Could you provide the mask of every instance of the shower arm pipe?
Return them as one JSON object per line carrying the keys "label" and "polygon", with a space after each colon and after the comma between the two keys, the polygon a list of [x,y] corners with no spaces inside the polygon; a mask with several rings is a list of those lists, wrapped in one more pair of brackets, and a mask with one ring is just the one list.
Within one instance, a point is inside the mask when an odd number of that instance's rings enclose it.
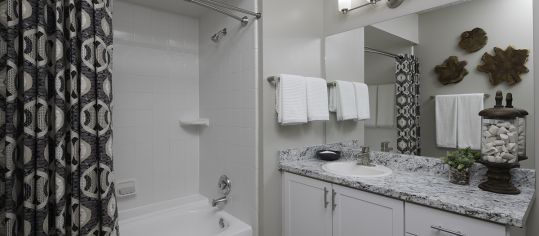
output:
{"label": "shower arm pipe", "polygon": [[198,0],[196,1],[204,2],[208,4],[215,5],[231,10],[243,13],[254,16],[258,19],[260,19],[262,15],[261,13],[251,11],[241,8],[235,6],[220,2],[211,0]]}
{"label": "shower arm pipe", "polygon": [[197,0],[187,0],[185,1],[191,2],[198,5],[208,8],[215,11],[233,18],[241,22],[242,26],[244,26],[248,24],[249,20],[247,16],[242,17],[235,15],[232,13],[226,10],[220,9],[219,7],[209,4],[209,3]]}

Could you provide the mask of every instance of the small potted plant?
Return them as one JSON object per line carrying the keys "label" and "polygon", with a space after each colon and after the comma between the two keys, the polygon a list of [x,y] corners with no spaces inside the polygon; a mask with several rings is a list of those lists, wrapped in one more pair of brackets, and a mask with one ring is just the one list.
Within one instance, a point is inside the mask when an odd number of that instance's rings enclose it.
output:
{"label": "small potted plant", "polygon": [[475,161],[481,157],[480,153],[472,150],[468,147],[469,148],[459,149],[452,152],[448,152],[447,156],[442,158],[444,162],[450,166],[449,177],[449,181],[452,183],[462,185],[468,185],[470,176],[469,172],[469,168],[475,163]]}

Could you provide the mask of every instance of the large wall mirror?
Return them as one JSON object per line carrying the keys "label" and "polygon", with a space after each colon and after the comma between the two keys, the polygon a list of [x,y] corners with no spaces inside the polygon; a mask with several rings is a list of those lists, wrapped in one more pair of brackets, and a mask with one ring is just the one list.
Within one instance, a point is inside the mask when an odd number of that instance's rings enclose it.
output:
{"label": "large wall mirror", "polygon": [[[456,129],[462,119],[476,119],[480,116],[469,108],[453,107],[440,101],[438,112],[443,111],[450,117],[456,112],[460,112],[457,120],[444,127],[436,126],[448,120],[441,115],[436,115],[436,96],[449,95],[460,97],[469,94],[486,94],[491,96],[484,97],[482,106],[486,108],[494,106],[494,95],[498,90],[513,94],[515,106],[527,110],[530,114],[527,118],[527,153],[534,153],[534,94],[532,0],[472,0],[413,14],[325,37],[325,52],[326,80],[331,81],[348,81],[364,83],[368,86],[370,118],[365,120],[338,120],[334,112],[326,127],[326,143],[358,138],[373,150],[407,153],[438,157],[444,155],[449,151],[459,147],[459,139],[455,145],[441,139],[454,135],[451,130]],[[529,54],[525,65],[529,71],[519,74],[521,81],[513,84],[505,80],[495,85],[489,79],[489,74],[478,70],[478,66],[484,63],[481,59],[485,53],[495,55],[494,47],[505,50],[510,46],[517,50],[527,49]],[[518,71],[518,57],[508,63],[509,52],[506,56],[498,55],[494,61],[500,70]],[[459,129],[461,133],[456,134],[457,138],[467,135],[467,132],[482,132]],[[465,35],[467,40],[459,47],[461,36],[465,31],[472,31]],[[534,159],[521,163],[525,167],[534,167]],[[446,75],[443,80],[438,79],[442,73]],[[440,74],[434,71],[439,64]],[[505,69],[502,65],[513,65]],[[339,93],[337,89],[333,89],[333,93]],[[496,70],[495,74],[504,73]],[[443,132],[452,133],[447,136]]]}

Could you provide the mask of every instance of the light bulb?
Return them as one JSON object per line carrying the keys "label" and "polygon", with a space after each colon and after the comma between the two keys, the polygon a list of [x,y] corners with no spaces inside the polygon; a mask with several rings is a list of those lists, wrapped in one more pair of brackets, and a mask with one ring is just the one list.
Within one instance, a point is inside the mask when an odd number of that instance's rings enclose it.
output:
{"label": "light bulb", "polygon": [[351,0],[338,0],[338,8],[341,12],[346,13],[350,9],[352,4],[351,5]]}

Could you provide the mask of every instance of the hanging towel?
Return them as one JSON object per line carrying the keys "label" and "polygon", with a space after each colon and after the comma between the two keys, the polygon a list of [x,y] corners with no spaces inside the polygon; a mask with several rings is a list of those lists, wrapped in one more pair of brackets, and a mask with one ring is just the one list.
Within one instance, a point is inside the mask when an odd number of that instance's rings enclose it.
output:
{"label": "hanging towel", "polygon": [[281,74],[278,84],[277,82],[276,107],[278,115],[278,122],[283,125],[289,125],[307,123],[307,108],[306,81],[305,77],[294,75]]}
{"label": "hanging towel", "polygon": [[474,150],[479,150],[481,145],[481,119],[478,113],[484,109],[484,94],[480,93],[475,94],[461,94],[457,96],[457,110],[458,108],[457,117],[457,139],[458,147],[461,148],[471,147]]}
{"label": "hanging towel", "polygon": [[435,97],[435,106],[436,128],[436,140],[437,146],[441,147],[450,148],[457,148],[457,95],[439,95]]}
{"label": "hanging towel", "polygon": [[355,96],[356,101],[357,117],[358,120],[365,120],[370,119],[370,110],[369,95],[368,86],[364,83],[358,82],[354,82]]}
{"label": "hanging towel", "polygon": [[307,107],[308,121],[322,121],[329,120],[328,102],[328,98],[327,85],[326,80],[319,78],[306,77],[307,99]]}
{"label": "hanging towel", "polygon": [[338,121],[347,120],[353,120],[357,119],[357,112],[354,83],[346,81],[336,81],[335,96],[337,119]]}
{"label": "hanging towel", "polygon": [[395,84],[384,84],[382,85],[378,85],[378,102],[377,127],[395,127]]}
{"label": "hanging towel", "polygon": [[329,103],[328,101],[329,107],[329,111],[332,112],[336,112],[337,110],[337,98],[336,87],[338,86],[330,86],[329,89]]}
{"label": "hanging towel", "polygon": [[369,99],[370,119],[369,119],[365,121],[365,125],[368,127],[376,127],[377,113],[377,106],[378,86],[376,85],[368,85]]}

